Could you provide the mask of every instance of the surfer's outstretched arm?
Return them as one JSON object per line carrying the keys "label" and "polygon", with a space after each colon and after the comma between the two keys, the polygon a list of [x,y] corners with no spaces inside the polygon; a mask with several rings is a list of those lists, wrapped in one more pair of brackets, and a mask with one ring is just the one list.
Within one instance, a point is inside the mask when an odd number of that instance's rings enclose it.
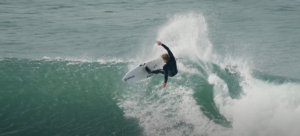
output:
{"label": "surfer's outstretched arm", "polygon": [[160,42],[161,41],[156,41],[157,44],[160,45],[166,49],[170,57],[170,58],[174,58],[175,59],[172,53],[168,47]]}
{"label": "surfer's outstretched arm", "polygon": [[170,57],[170,59],[175,57],[173,55],[172,53],[168,47],[166,45],[162,44],[161,46],[165,48],[167,51]]}

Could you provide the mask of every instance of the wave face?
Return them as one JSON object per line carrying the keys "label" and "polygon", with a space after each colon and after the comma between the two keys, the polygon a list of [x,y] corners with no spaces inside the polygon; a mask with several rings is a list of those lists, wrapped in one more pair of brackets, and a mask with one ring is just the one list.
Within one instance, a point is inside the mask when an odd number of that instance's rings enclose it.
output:
{"label": "wave face", "polygon": [[139,135],[141,130],[136,119],[128,119],[123,116],[123,111],[117,105],[118,101],[116,95],[129,86],[120,80],[127,69],[127,63],[116,60],[106,61],[101,60],[94,62],[83,61],[57,60],[44,59],[40,60],[33,60],[10,58],[5,58],[0,61],[0,84],[1,88],[0,103],[0,108],[1,136],[20,135],[27,136],[38,135],[110,135],[114,134],[135,135]]}

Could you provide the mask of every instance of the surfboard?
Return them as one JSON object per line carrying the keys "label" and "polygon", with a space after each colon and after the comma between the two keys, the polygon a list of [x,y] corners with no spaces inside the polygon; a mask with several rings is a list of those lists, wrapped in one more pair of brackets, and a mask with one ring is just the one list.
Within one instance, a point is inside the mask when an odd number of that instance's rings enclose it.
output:
{"label": "surfboard", "polygon": [[124,76],[122,80],[126,82],[133,81],[138,81],[143,80],[149,78],[153,76],[153,74],[148,74],[148,73],[145,69],[146,66],[152,71],[159,69],[162,69],[164,64],[165,64],[161,58],[157,58],[153,60],[150,60],[137,66],[131,70]]}

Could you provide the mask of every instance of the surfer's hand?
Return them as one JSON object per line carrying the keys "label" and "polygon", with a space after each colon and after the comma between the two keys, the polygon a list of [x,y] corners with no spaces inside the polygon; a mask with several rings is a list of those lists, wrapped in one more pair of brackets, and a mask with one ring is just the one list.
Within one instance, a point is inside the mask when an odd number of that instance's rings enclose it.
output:
{"label": "surfer's hand", "polygon": [[159,41],[157,41],[155,42],[159,45],[161,45],[163,44]]}
{"label": "surfer's hand", "polygon": [[166,83],[163,82],[163,88],[165,88],[166,87]]}

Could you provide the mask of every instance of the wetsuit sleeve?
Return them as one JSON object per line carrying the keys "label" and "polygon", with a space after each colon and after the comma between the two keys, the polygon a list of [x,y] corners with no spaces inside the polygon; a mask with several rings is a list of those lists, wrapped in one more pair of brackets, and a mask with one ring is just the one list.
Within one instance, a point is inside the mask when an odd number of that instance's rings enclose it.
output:
{"label": "wetsuit sleeve", "polygon": [[166,45],[162,44],[161,46],[165,48],[167,51],[170,57],[170,58],[174,58],[175,59],[172,53],[168,47]]}
{"label": "wetsuit sleeve", "polygon": [[165,78],[164,83],[167,83],[168,77],[168,68],[167,70],[166,66],[163,67]]}

